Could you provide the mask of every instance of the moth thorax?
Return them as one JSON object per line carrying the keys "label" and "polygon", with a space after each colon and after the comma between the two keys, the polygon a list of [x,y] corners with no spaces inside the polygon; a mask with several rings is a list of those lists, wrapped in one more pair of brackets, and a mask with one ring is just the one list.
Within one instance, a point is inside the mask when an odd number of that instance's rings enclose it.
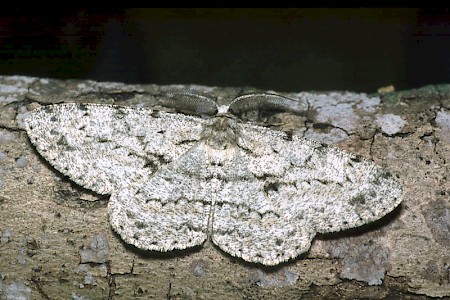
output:
{"label": "moth thorax", "polygon": [[235,121],[225,117],[216,118],[212,124],[205,130],[206,144],[210,147],[214,149],[221,150],[225,150],[233,148],[236,144],[237,134],[237,127]]}

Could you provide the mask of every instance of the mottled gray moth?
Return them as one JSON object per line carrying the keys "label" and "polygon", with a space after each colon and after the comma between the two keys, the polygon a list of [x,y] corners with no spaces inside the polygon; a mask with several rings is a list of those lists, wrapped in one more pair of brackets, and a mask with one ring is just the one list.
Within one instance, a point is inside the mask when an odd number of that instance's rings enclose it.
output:
{"label": "mottled gray moth", "polygon": [[208,97],[183,92],[170,94],[160,104],[191,112],[195,115],[153,109],[94,104],[64,104],[48,105],[32,111],[25,122],[28,135],[38,151],[52,166],[78,184],[97,193],[111,195],[108,207],[110,224],[123,240],[145,250],[167,251],[200,245],[209,239],[223,251],[247,261],[269,265],[277,265],[307,251],[315,234],[334,232],[356,227],[377,220],[393,210],[401,201],[402,187],[389,173],[370,161],[339,149],[283,132],[242,121],[237,117],[249,110],[274,109],[289,109],[294,100],[271,94],[255,94],[240,96],[226,106],[219,106]]}

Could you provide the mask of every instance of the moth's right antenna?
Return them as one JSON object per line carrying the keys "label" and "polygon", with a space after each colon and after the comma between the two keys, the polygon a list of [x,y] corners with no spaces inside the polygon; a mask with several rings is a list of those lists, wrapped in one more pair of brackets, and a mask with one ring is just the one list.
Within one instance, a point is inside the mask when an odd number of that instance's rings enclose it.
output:
{"label": "moth's right antenna", "polygon": [[297,100],[286,97],[280,95],[268,93],[254,93],[240,96],[234,99],[229,105],[229,112],[235,115],[239,116],[247,112],[252,111],[278,111],[299,112],[303,111],[299,108],[301,102]]}

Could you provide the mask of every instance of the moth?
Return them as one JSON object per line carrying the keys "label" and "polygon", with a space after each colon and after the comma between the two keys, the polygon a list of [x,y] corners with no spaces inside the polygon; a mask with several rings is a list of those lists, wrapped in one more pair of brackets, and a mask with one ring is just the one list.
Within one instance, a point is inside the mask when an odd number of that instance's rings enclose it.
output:
{"label": "moth", "polygon": [[40,154],[56,169],[78,184],[97,193],[111,195],[108,206],[110,224],[125,242],[145,250],[168,251],[201,245],[208,239],[225,252],[249,262],[272,266],[294,258],[308,250],[316,234],[334,232],[356,227],[375,221],[393,210],[401,202],[402,186],[393,176],[376,164],[361,157],[318,142],[240,120],[239,116],[253,110],[287,110],[296,104],[294,100],[279,95],[262,93],[239,96],[226,106],[219,106],[208,97],[188,92],[177,92],[162,98],[161,105],[176,107],[176,113],[150,108],[140,108],[95,104],[65,104],[47,105],[32,111],[25,121],[28,136]]}

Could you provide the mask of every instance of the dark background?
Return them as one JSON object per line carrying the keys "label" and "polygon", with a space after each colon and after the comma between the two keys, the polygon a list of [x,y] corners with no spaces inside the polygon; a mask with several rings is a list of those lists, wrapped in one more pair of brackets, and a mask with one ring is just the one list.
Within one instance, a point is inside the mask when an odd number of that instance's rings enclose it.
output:
{"label": "dark background", "polygon": [[450,83],[450,15],[448,10],[438,9],[387,8],[307,9],[109,9],[72,9],[16,8],[0,11],[0,75],[26,75],[66,79],[77,78],[134,83],[181,84],[190,83],[223,86],[249,86],[278,91],[347,90],[374,93],[380,86],[393,85],[398,90],[420,87],[429,84]]}

